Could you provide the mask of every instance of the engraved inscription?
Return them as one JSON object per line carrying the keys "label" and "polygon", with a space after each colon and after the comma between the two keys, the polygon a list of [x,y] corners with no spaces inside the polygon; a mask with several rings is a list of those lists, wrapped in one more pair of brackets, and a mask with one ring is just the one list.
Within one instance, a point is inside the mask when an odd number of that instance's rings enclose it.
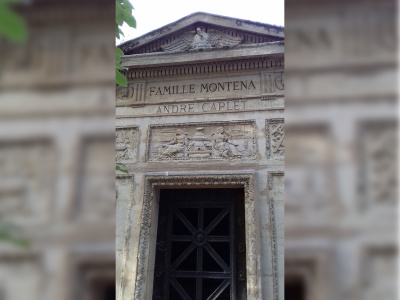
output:
{"label": "engraved inscription", "polygon": [[116,147],[115,156],[116,162],[121,163],[132,163],[136,161],[136,156],[138,141],[138,128],[134,127],[128,128],[117,128],[115,133],[116,137]]}
{"label": "engraved inscription", "polygon": [[185,124],[153,125],[150,128],[150,134],[148,143],[148,161],[181,160],[197,160],[220,159],[250,159],[255,157],[255,133],[253,121],[238,121],[236,122],[194,123]]}
{"label": "engraved inscription", "polygon": [[[176,104],[176,100],[204,100],[208,99],[213,100],[220,100],[238,99],[242,98],[260,96],[260,75],[249,75],[247,76],[238,76],[230,77],[229,82],[225,77],[208,80],[193,79],[189,80],[180,80],[177,82],[168,82],[164,81],[147,83],[145,95],[146,99],[146,104],[162,104],[166,102],[174,102],[170,104]],[[194,70],[188,71],[190,75]]]}
{"label": "engraved inscription", "polygon": [[270,119],[266,120],[266,125],[267,147],[267,157],[270,159],[277,159],[282,160],[284,157],[284,140],[285,136],[284,127],[284,118],[278,118],[276,119]]}
{"label": "engraved inscription", "polygon": [[190,112],[204,112],[235,111],[246,110],[246,100],[235,100],[233,101],[215,101],[209,102],[209,101],[202,103],[196,103],[180,104],[162,105],[158,106],[156,113],[159,114],[183,113]]}
{"label": "engraved inscription", "polygon": [[168,85],[156,87],[154,86],[150,86],[148,92],[148,96],[159,95],[163,96],[166,95],[178,95],[182,94],[205,93],[209,93],[225,91],[231,91],[252,90],[256,89],[255,83],[252,80],[248,81],[247,80],[243,81],[239,81],[217,82],[194,84],[194,83],[189,84],[175,85]]}

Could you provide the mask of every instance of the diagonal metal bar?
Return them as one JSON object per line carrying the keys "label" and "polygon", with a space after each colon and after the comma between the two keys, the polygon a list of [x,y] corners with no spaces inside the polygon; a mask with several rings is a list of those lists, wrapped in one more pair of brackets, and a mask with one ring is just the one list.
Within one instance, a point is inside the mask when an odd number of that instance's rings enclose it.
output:
{"label": "diagonal metal bar", "polygon": [[176,280],[176,279],[172,277],[173,278],[169,278],[169,280],[173,287],[177,290],[181,297],[183,297],[184,300],[192,300],[192,299],[186,292],[182,287]]}
{"label": "diagonal metal bar", "polygon": [[178,267],[181,262],[182,264],[182,261],[197,247],[193,244],[194,243],[190,244],[188,248],[179,256],[171,266],[171,270],[173,270],[177,267]]}
{"label": "diagonal metal bar", "polygon": [[226,272],[230,272],[230,269],[228,265],[226,265],[225,261],[221,258],[217,252],[208,244],[207,243],[204,247],[209,253],[223,269]]}
{"label": "diagonal metal bar", "polygon": [[205,230],[205,232],[210,233],[210,231],[214,229],[217,224],[230,212],[230,210],[229,208],[225,208],[213,221],[209,224]]}
{"label": "diagonal metal bar", "polygon": [[174,212],[174,213],[183,223],[189,230],[192,234],[195,234],[196,230],[197,231],[184,215],[179,209],[176,209]]}
{"label": "diagonal metal bar", "polygon": [[223,281],[218,287],[207,299],[208,300],[213,300],[217,299],[220,295],[230,283],[228,279],[227,279]]}

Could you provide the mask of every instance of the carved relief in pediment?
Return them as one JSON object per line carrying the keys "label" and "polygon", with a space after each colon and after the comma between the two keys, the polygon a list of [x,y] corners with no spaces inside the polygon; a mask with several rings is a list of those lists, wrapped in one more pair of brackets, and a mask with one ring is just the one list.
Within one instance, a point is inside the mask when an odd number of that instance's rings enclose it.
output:
{"label": "carved relief in pediment", "polygon": [[156,125],[151,126],[148,149],[148,161],[188,160],[204,160],[227,159],[248,159],[254,158],[255,152],[255,133],[254,124],[251,120],[241,122],[226,122],[182,124]]}
{"label": "carved relief in pediment", "polygon": [[165,44],[161,45],[161,49],[168,52],[173,52],[193,50],[206,49],[219,48],[230,47],[235,46],[239,44],[243,41],[243,37],[235,36],[230,35],[219,30],[212,29],[205,30],[198,26],[195,31],[191,30],[183,33],[175,39],[169,39]]}

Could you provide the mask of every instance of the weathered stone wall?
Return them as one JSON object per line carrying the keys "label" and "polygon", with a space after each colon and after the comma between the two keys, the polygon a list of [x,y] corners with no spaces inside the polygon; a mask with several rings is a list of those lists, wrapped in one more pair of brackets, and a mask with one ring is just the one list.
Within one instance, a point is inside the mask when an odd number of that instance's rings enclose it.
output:
{"label": "weathered stone wall", "polygon": [[22,44],[14,44],[2,41],[0,47],[2,66],[0,74],[0,198],[1,231],[14,226],[20,230],[10,231],[12,238],[22,238],[30,244],[27,248],[15,245],[3,237],[0,242],[0,298],[7,300],[20,299],[99,299],[105,296],[105,289],[113,289],[115,277],[115,164],[113,160],[115,148],[114,134],[115,94],[114,36],[113,3],[102,1],[52,1],[40,0],[22,4],[17,11],[28,24],[28,41]]}
{"label": "weathered stone wall", "polygon": [[394,42],[397,35],[397,3],[393,1],[349,1],[338,3],[330,1],[315,2],[306,0],[300,4],[295,1],[287,1],[285,5],[286,19],[286,53],[285,58],[286,74],[286,136],[285,175],[285,272],[288,279],[287,289],[293,288],[293,283],[302,282],[305,292],[303,299],[394,299],[398,288],[396,282],[397,249],[398,161],[398,91],[397,46]]}
{"label": "weathered stone wall", "polygon": [[[257,57],[236,58],[229,49],[210,50],[201,52],[166,54],[153,53],[152,66],[143,67],[149,60],[148,56],[126,56],[122,62],[127,66],[128,88],[119,87],[117,91],[117,158],[126,165],[130,175],[118,175],[117,180],[117,274],[122,274],[118,287],[118,299],[148,299],[152,293],[152,284],[158,209],[157,191],[164,187],[190,188],[199,187],[229,187],[240,186],[245,189],[246,216],[247,278],[248,299],[283,299],[283,195],[284,113],[283,48],[273,56],[266,55],[269,45],[257,48]],[[218,56],[231,55],[231,60],[201,61],[214,55]],[[184,55],[197,63],[173,63]],[[172,59],[167,67],[162,61],[167,54]]]}

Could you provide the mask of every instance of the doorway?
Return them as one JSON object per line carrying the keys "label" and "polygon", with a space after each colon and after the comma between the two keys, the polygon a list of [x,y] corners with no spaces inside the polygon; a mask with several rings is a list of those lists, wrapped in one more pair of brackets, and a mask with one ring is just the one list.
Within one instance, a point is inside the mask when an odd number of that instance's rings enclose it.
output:
{"label": "doorway", "polygon": [[153,300],[164,300],[204,300],[222,299],[231,300],[241,300],[246,299],[246,254],[245,229],[244,189],[234,188],[230,189],[160,189],[160,197],[153,288]]}

